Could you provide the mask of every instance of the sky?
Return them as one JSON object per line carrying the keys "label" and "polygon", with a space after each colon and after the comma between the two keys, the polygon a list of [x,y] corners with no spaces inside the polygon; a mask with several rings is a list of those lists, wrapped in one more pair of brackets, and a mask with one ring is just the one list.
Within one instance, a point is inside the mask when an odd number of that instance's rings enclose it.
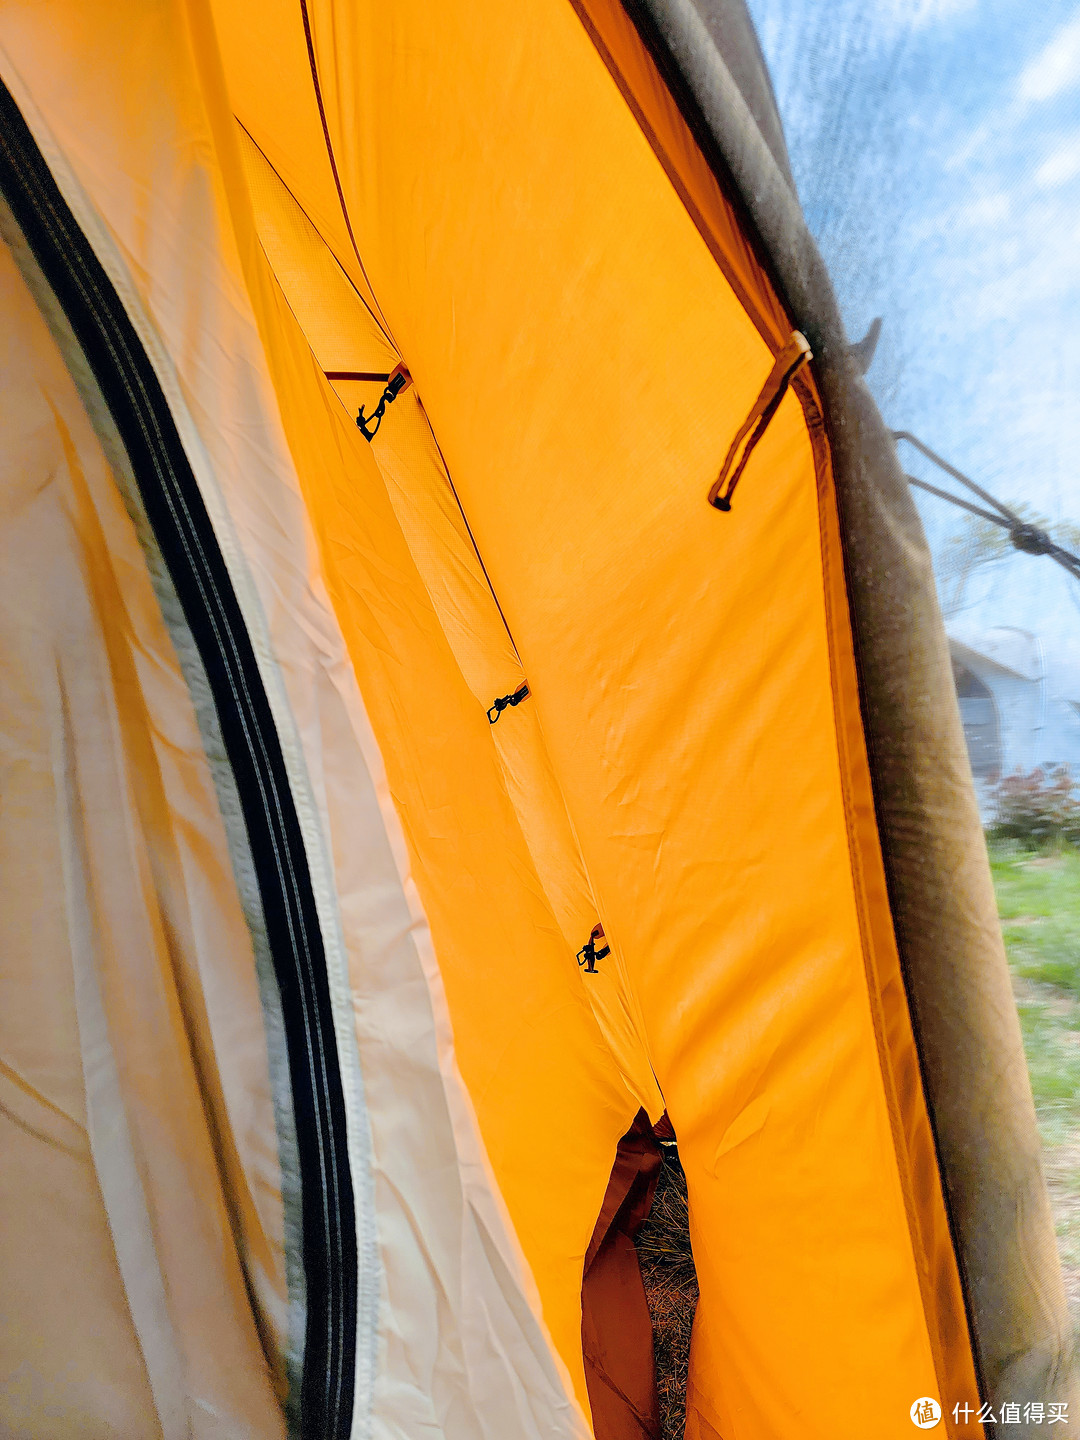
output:
{"label": "sky", "polygon": [[[910,430],[1005,502],[1024,502],[1049,520],[1080,522],[1080,3],[1068,0],[749,0],[775,87],[803,209],[831,270],[850,337],[857,340],[875,316],[883,316],[882,336],[868,379],[890,428]],[[954,621],[973,629],[1007,623],[1080,642],[1080,587],[1048,559],[1009,555],[972,572],[961,590],[957,582],[959,511],[915,492],[939,570],[939,592]],[[945,478],[904,445],[901,456],[908,471],[939,485]]]}

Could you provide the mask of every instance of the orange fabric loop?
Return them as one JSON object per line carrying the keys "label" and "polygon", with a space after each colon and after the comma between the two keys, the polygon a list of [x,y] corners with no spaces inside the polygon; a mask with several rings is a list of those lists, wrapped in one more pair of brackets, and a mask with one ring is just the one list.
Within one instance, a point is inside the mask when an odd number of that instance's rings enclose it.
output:
{"label": "orange fabric loop", "polygon": [[732,442],[719,475],[708,493],[709,504],[725,512],[730,509],[732,496],[752,452],[767,428],[781,401],[793,376],[813,357],[810,347],[802,333],[795,330],[777,357],[752,409]]}

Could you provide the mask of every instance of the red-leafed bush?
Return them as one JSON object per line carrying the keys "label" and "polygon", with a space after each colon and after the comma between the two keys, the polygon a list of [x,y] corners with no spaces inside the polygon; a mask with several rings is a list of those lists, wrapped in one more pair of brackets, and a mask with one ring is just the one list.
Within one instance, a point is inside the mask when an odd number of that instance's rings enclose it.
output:
{"label": "red-leafed bush", "polygon": [[1055,850],[1066,844],[1080,844],[1080,804],[1071,772],[1065,765],[1037,769],[1025,773],[1018,771],[1000,781],[992,792],[995,814],[987,833],[994,839],[1014,841],[1028,849]]}

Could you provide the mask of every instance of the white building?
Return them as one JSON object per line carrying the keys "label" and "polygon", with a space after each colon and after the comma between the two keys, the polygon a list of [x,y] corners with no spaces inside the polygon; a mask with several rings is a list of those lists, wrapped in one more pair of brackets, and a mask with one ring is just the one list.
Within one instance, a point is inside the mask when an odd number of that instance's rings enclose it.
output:
{"label": "white building", "polygon": [[1080,781],[1080,642],[1048,637],[1014,626],[998,625],[983,629],[967,628],[957,619],[947,626],[960,707],[972,767],[984,809],[993,783],[1009,774],[1066,764]]}

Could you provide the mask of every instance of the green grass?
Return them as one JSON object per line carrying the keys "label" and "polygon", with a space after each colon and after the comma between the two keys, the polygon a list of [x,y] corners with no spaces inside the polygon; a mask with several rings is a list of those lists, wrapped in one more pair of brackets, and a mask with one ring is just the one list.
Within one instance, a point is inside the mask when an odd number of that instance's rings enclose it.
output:
{"label": "green grass", "polygon": [[1048,1122],[1080,1117],[1080,853],[1067,851],[1055,856],[1038,855],[996,843],[990,847],[991,865],[1008,959],[1017,984],[1018,1004],[1032,1084],[1041,1119]]}
{"label": "green grass", "polygon": [[1070,849],[1054,856],[1037,855],[994,844],[989,853],[1009,959],[1015,974],[1034,981],[1050,985],[1080,1002],[1080,853]]}
{"label": "green grass", "polygon": [[1045,1164],[1068,1294],[1076,1317],[1080,1317],[1080,852],[1069,848],[1056,855],[1030,853],[998,841],[988,848],[1007,955],[1012,975],[1044,1151]]}

